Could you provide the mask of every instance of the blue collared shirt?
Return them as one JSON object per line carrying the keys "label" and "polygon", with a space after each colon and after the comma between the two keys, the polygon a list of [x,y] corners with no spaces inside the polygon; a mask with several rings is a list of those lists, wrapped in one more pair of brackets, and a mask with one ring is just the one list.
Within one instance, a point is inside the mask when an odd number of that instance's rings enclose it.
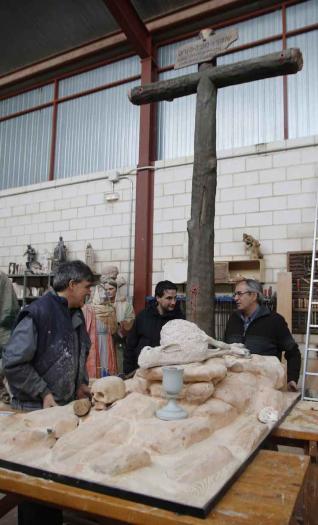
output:
{"label": "blue collared shirt", "polygon": [[260,306],[258,305],[256,309],[252,314],[251,316],[247,317],[245,317],[243,313],[240,313],[240,316],[243,322],[244,326],[244,336],[246,333],[247,329],[250,324],[256,317],[258,313]]}

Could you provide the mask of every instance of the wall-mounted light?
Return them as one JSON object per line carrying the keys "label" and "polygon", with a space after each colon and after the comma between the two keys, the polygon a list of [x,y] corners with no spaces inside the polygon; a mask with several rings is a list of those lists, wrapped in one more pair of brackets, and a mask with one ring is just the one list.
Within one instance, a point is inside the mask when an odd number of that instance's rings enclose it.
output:
{"label": "wall-mounted light", "polygon": [[120,194],[114,191],[115,187],[115,184],[119,182],[120,177],[118,172],[111,172],[108,178],[109,180],[112,184],[112,192],[105,193],[104,196],[106,202],[114,202],[120,199]]}
{"label": "wall-mounted light", "polygon": [[115,192],[111,192],[113,193],[105,193],[104,196],[106,202],[113,202],[119,200],[119,193]]}

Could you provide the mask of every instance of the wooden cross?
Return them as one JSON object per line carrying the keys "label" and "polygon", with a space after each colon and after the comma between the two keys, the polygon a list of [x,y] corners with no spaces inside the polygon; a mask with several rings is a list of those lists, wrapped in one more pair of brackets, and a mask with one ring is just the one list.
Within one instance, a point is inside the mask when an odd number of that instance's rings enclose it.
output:
{"label": "wooden cross", "polygon": [[[209,335],[214,335],[214,257],[214,226],[217,173],[216,144],[216,114],[217,90],[223,87],[296,72],[302,69],[302,55],[299,49],[293,48],[228,65],[214,67],[212,59],[223,50],[218,49],[214,55],[204,62],[198,56],[199,72],[134,88],[129,92],[129,98],[133,104],[138,105],[165,100],[169,101],[197,92],[195,124],[194,155],[192,187],[191,217],[187,225],[189,240],[186,319],[194,322]],[[208,40],[210,30],[203,30],[203,39]],[[183,57],[191,54],[191,50],[187,53],[183,53]]]}

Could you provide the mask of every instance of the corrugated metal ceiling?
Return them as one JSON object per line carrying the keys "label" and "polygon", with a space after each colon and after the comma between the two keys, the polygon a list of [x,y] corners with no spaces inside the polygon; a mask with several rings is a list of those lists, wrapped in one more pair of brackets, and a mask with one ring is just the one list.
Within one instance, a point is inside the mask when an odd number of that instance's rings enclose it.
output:
{"label": "corrugated metal ceiling", "polygon": [[[1,51],[0,71],[1,75],[41,60],[53,55],[69,50],[119,30],[119,26],[108,10],[103,0],[0,0],[0,47]],[[133,4],[139,15],[144,21],[172,12],[188,5],[195,5],[198,1],[188,0],[133,0]]]}
{"label": "corrugated metal ceiling", "polygon": [[0,46],[1,52],[0,75],[38,61],[47,57],[73,48],[103,36],[108,33],[118,30],[118,25],[105,7],[104,0],[0,0]]}

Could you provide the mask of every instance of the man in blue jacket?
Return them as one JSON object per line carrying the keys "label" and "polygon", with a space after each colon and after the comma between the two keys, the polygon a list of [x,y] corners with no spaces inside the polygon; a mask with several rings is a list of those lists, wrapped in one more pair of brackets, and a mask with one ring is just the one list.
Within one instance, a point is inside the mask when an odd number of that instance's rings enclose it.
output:
{"label": "man in blue jacket", "polygon": [[297,391],[297,384],[299,377],[301,362],[301,355],[297,344],[293,338],[283,317],[278,313],[269,311],[267,307],[262,305],[263,295],[261,283],[253,279],[246,279],[237,283],[235,290],[234,297],[237,306],[237,310],[230,317],[227,323],[225,334],[225,342],[230,343],[242,343],[253,353],[268,356],[276,356],[280,361],[283,351],[287,362],[287,382],[288,390],[293,391]]}
{"label": "man in blue jacket", "polygon": [[[86,331],[84,318],[81,310],[86,297],[90,295],[90,288],[94,281],[94,275],[88,266],[79,260],[60,264],[53,279],[53,291],[36,300],[22,310],[18,317],[16,326],[3,352],[3,367],[11,390],[13,407],[20,410],[33,410],[66,404],[75,399],[89,396],[88,379],[86,371],[86,361],[90,347],[90,340]],[[49,525],[62,525],[63,521],[62,511],[35,503],[26,502],[18,505],[18,525],[44,524]]]}

